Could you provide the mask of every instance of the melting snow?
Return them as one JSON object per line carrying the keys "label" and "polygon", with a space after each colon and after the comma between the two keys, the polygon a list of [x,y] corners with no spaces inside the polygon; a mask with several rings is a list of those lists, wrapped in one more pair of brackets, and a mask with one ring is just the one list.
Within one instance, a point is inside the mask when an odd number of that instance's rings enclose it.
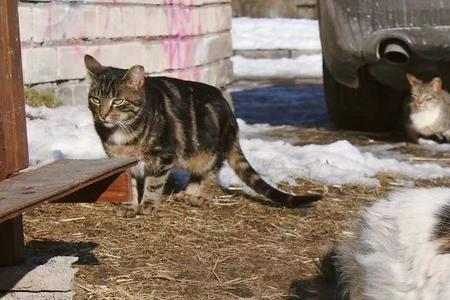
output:
{"label": "melting snow", "polygon": [[[293,183],[294,178],[305,177],[328,184],[352,184],[377,185],[378,181],[374,177],[377,173],[386,172],[402,175],[412,178],[435,178],[450,175],[450,168],[445,168],[433,163],[416,163],[378,156],[371,152],[362,150],[344,140],[326,145],[295,146],[283,141],[265,141],[261,139],[246,137],[255,136],[255,133],[268,131],[271,127],[267,125],[249,125],[239,120],[241,131],[241,143],[243,150],[251,164],[270,182],[277,183],[284,180]],[[62,158],[101,158],[105,157],[103,149],[94,129],[91,113],[87,108],[79,106],[71,107],[66,106],[54,109],[27,107],[27,123],[30,159],[32,165]],[[223,186],[243,184],[229,167],[225,166],[222,170],[220,176],[220,181]]]}

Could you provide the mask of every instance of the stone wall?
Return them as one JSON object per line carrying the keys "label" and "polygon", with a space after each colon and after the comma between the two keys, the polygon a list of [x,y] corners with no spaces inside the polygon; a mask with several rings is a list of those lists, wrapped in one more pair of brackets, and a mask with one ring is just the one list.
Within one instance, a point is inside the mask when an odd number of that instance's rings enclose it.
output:
{"label": "stone wall", "polygon": [[166,75],[189,80],[201,81],[220,87],[226,86],[232,80],[232,66],[229,58],[232,54],[230,31],[231,23],[231,11],[230,0],[23,0],[19,6],[20,27],[24,80],[25,84],[53,92],[66,104],[78,104],[85,103],[87,98],[88,84],[83,58],[86,53],[93,55],[103,64],[126,68],[136,64],[142,64],[149,75]]}
{"label": "stone wall", "polygon": [[317,0],[232,0],[233,16],[237,17],[270,18],[317,18]]}

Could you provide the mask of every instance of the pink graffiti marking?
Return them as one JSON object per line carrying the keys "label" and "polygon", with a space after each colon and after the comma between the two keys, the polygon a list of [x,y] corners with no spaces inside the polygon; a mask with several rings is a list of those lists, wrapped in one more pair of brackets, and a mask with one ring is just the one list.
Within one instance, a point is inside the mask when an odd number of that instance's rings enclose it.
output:
{"label": "pink graffiti marking", "polygon": [[[94,26],[91,24],[87,24],[82,21],[86,21],[79,18],[74,17],[74,14],[69,11],[65,12],[64,16],[58,19],[54,14],[55,7],[57,7],[54,2],[49,2],[45,7],[48,15],[47,20],[47,24],[44,36],[52,39],[56,30],[63,22],[70,23],[72,28],[84,28],[87,26]],[[65,40],[68,46],[72,46],[72,49],[76,52],[76,56],[81,59],[86,53],[86,46],[80,45],[78,38],[69,38]],[[111,10],[108,8],[104,8],[107,9],[104,22],[101,26],[104,32],[110,27],[112,23],[110,14]],[[99,45],[89,47],[89,52],[95,55],[99,55],[101,49]],[[111,0],[111,4],[115,5],[118,4],[118,0]]]}
{"label": "pink graffiti marking", "polygon": [[[166,22],[168,33],[168,37],[161,38],[161,42],[168,59],[169,65],[169,69],[177,77],[184,79],[200,80],[200,68],[192,65],[191,70],[182,70],[186,67],[190,66],[195,56],[196,52],[195,45],[190,36],[195,36],[201,34],[202,30],[202,25],[199,19],[195,17],[195,11],[194,0],[165,0],[164,2],[166,9]],[[44,35],[47,39],[53,39],[59,27],[64,23],[70,23],[72,28],[83,28],[86,26],[92,26],[92,24],[87,24],[70,11],[65,12],[63,16],[54,13],[58,5],[53,2],[49,2],[46,6],[47,15],[47,24]],[[81,60],[88,48],[90,53],[98,57],[102,48],[98,45],[87,46],[81,45],[78,38],[67,38],[66,42],[75,52],[76,58]],[[107,11],[102,22],[101,27],[103,31],[107,31],[109,27],[113,25],[112,15],[112,11],[110,7],[104,7]],[[112,0],[111,4],[117,4],[119,0]]]}
{"label": "pink graffiti marking", "polygon": [[[189,65],[192,61],[195,54],[194,46],[190,38],[185,37],[191,35],[197,35],[201,33],[202,27],[198,20],[194,18],[194,13],[193,0],[187,0],[187,4],[183,3],[185,6],[176,6],[174,0],[166,0],[165,4],[167,7],[167,19],[166,19],[169,35],[173,35],[175,37],[163,39],[162,43],[167,56],[168,56],[169,68],[174,71],[176,78],[199,80],[200,76],[200,72],[198,68],[194,68],[192,73],[193,78],[185,78],[189,76],[188,72],[182,72],[180,69]],[[195,30],[192,32],[188,31],[190,26]]]}

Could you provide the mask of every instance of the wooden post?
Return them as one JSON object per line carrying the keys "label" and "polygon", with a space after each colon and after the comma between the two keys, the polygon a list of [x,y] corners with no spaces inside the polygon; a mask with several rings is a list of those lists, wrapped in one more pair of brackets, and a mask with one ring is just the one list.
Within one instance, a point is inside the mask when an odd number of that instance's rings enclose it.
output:
{"label": "wooden post", "polygon": [[[6,178],[11,174],[20,171],[28,166],[28,156],[24,97],[23,86],[18,11],[18,4],[17,0],[2,0],[0,3],[0,181]],[[24,246],[22,216],[20,215],[4,223],[0,224],[0,264],[16,264],[25,258],[23,254]]]}
{"label": "wooden post", "polygon": [[4,222],[0,224],[0,266],[10,265],[14,265],[19,263],[23,261],[24,257],[24,241],[23,230],[22,213],[20,215]]}
{"label": "wooden post", "polygon": [[4,179],[11,174],[27,167],[28,165],[28,156],[24,96],[24,92],[22,75],[21,52],[19,32],[18,7],[17,0],[9,0],[5,1],[0,1],[0,133],[0,180]]}

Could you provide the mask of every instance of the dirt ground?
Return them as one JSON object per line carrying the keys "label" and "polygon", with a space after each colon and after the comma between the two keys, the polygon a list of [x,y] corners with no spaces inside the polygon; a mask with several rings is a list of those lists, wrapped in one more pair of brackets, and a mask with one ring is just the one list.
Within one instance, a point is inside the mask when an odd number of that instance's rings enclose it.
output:
{"label": "dirt ground", "polygon": [[[237,191],[224,191],[216,187],[210,187],[215,199],[198,207],[178,201],[169,196],[154,216],[142,216],[132,219],[115,218],[113,205],[101,204],[48,204],[25,214],[27,250],[29,255],[74,255],[79,257],[75,282],[77,295],[74,299],[298,299],[289,291],[300,280],[312,278],[316,272],[315,265],[322,249],[334,241],[340,241],[352,236],[351,230],[356,221],[360,209],[391,190],[401,187],[401,181],[391,174],[381,174],[378,178],[382,184],[377,189],[359,186],[330,186],[300,178],[296,187],[280,186],[295,192],[311,191],[323,193],[325,198],[308,208],[288,209],[246,196]],[[419,160],[433,160],[445,165],[449,162],[447,152],[431,152],[407,143],[399,143],[400,137],[393,135],[372,135],[319,128],[298,128],[292,127],[265,133],[267,139],[284,139],[296,144],[318,143],[323,144],[346,139],[357,145],[369,145],[395,142],[400,152],[408,153]],[[450,186],[450,177],[432,181],[420,180],[415,181],[416,186]]]}

